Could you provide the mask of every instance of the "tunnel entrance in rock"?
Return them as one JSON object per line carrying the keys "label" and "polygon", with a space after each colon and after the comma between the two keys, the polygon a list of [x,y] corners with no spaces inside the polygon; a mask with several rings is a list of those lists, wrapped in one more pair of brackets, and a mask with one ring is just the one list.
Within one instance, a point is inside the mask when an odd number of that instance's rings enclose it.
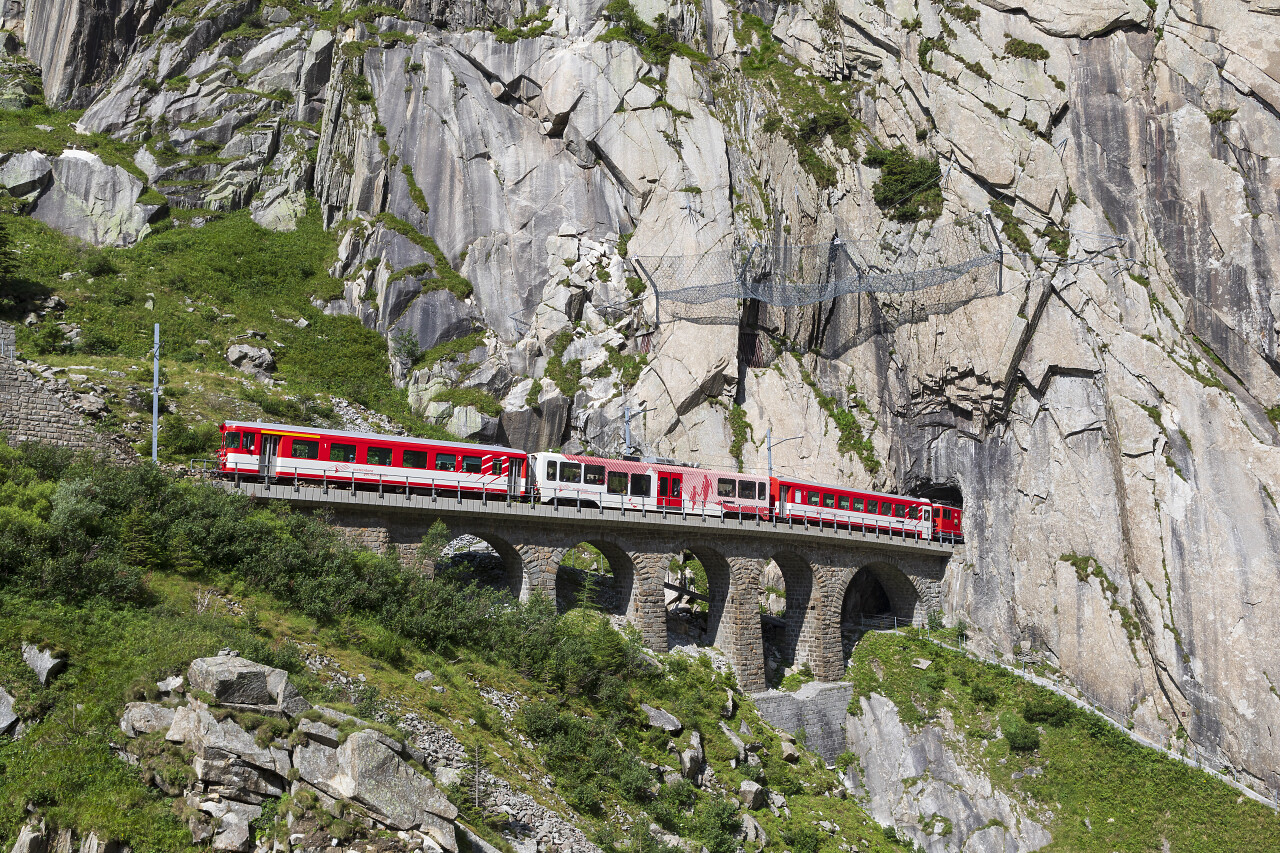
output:
{"label": "tunnel entrance in rock", "polygon": [[496,537],[461,534],[444,546],[436,563],[436,574],[449,576],[464,584],[472,583],[506,592],[519,600],[524,592],[524,574],[522,562],[518,551],[508,543]]}
{"label": "tunnel entrance in rock", "polygon": [[930,483],[926,482],[912,487],[908,492],[913,496],[943,505],[962,509],[964,504],[963,493],[959,486],[953,483]]}
{"label": "tunnel entrance in rock", "polygon": [[563,613],[580,607],[624,617],[629,609],[632,595],[634,572],[630,555],[611,543],[584,541],[565,552],[556,570],[556,600],[558,609]]}
{"label": "tunnel entrance in rock", "polygon": [[726,558],[711,549],[685,549],[671,561],[666,574],[664,589],[667,619],[668,647],[672,649],[678,646],[715,646],[729,586],[729,568]]}

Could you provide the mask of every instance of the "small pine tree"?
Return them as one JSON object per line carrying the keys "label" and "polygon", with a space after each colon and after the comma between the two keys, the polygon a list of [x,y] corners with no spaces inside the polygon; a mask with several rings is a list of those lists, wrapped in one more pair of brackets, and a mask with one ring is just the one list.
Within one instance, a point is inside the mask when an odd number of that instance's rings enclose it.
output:
{"label": "small pine tree", "polygon": [[146,513],[135,506],[124,519],[121,540],[123,560],[126,564],[143,572],[152,572],[162,568],[164,560],[163,550],[153,531],[151,521]]}
{"label": "small pine tree", "polygon": [[186,534],[180,532],[173,537],[170,545],[171,565],[172,569],[182,575],[190,577],[199,575],[203,570],[204,566]]}
{"label": "small pine tree", "polygon": [[436,519],[423,537],[418,548],[416,556],[416,563],[420,571],[428,577],[434,576],[437,563],[452,538],[448,528],[442,520]]}

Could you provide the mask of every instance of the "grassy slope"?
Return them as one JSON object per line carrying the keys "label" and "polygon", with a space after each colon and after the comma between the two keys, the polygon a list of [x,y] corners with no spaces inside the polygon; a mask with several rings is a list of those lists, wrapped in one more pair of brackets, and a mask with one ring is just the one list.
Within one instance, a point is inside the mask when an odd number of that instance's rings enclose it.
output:
{"label": "grassy slope", "polygon": [[[1052,701],[1053,694],[993,666],[976,662],[917,637],[885,633],[868,635],[856,647],[848,677],[857,687],[851,708],[857,708],[858,697],[877,692],[895,701],[904,720],[915,727],[938,719],[943,708],[951,714],[964,737],[957,751],[989,775],[994,785],[1023,802],[1033,802],[1055,813],[1048,827],[1055,841],[1048,849],[1075,853],[1160,850],[1183,851],[1223,851],[1277,849],[1280,817],[1205,774],[1134,743],[1099,718],[1081,712],[1071,713],[1065,726],[1041,725],[1040,749],[1027,753],[1012,752],[1006,737],[994,738],[997,727],[1006,732],[1023,724],[1022,711],[1028,701]],[[993,705],[974,702],[974,691],[989,686],[997,698]],[[1013,780],[1012,773],[1034,766],[1042,769],[1043,775]],[[920,656],[935,661],[927,672],[912,668],[911,662]]]}
{"label": "grassy slope", "polygon": [[[125,374],[119,377],[93,371],[88,377],[121,395],[131,385],[147,389],[151,379],[148,358],[154,322],[161,324],[162,360],[170,403],[192,422],[262,414],[262,392],[226,363],[223,354],[230,343],[250,329],[263,333],[274,353],[285,388],[267,397],[335,394],[385,414],[419,434],[445,434],[410,414],[405,394],[392,386],[385,340],[353,318],[327,316],[312,306],[309,299],[337,297],[342,286],[326,273],[336,256],[336,234],[323,230],[315,206],[293,233],[275,233],[256,226],[246,211],[217,215],[201,228],[178,227],[150,236],[133,248],[94,250],[25,217],[4,217],[18,255],[20,289],[42,299],[53,293],[66,300],[65,320],[82,326],[82,345],[40,353],[39,329],[19,328],[19,345],[27,355],[55,366],[89,366]],[[114,404],[106,428],[149,416]],[[267,405],[269,417],[303,420],[297,406]],[[304,317],[311,326],[301,330],[290,322]]]}

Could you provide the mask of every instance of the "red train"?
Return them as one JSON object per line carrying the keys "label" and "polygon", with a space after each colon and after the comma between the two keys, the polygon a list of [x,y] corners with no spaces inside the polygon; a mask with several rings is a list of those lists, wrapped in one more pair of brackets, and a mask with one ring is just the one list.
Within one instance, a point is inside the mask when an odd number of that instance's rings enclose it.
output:
{"label": "red train", "polygon": [[715,516],[776,518],[949,542],[962,542],[961,509],[921,499],[859,490],[784,477],[773,478],[702,468],[658,460],[617,459],[546,452],[530,454],[513,448],[252,422],[225,422],[221,427],[223,439],[218,468],[222,476],[293,481],[315,481],[358,488],[378,488],[422,493],[443,492],[535,502],[612,508],[624,511],[662,511]]}

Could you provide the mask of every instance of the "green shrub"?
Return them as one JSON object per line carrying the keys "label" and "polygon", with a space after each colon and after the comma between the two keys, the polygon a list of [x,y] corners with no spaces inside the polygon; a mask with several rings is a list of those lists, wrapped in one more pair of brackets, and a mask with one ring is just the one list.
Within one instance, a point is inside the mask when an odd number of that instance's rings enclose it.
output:
{"label": "green shrub", "polygon": [[1013,245],[1020,253],[1030,253],[1032,246],[1030,239],[1022,229],[1020,221],[1008,205],[999,201],[992,201],[991,210],[993,214],[1002,224],[1001,232]]}
{"label": "green shrub", "polygon": [[972,685],[971,690],[971,696],[974,702],[992,709],[999,701],[999,696],[995,690],[990,685],[980,682]]}
{"label": "green shrub", "polygon": [[935,218],[942,213],[943,199],[940,186],[941,171],[936,158],[912,156],[905,146],[900,145],[890,150],[873,146],[868,148],[863,163],[881,170],[881,174],[873,186],[873,196],[878,206],[891,218],[897,221],[911,222]]}
{"label": "green shrub", "polygon": [[1047,49],[1038,44],[1008,36],[1004,50],[1006,55],[1015,58],[1045,61],[1049,59],[1050,55]]}
{"label": "green shrub", "polygon": [[643,19],[628,0],[612,0],[604,8],[604,12],[615,24],[597,39],[603,41],[626,41],[636,46],[646,61],[653,65],[666,66],[674,53],[698,62],[707,62],[708,56],[679,41],[665,28],[664,19],[660,19],[656,27]]}
{"label": "green shrub", "polygon": [[783,829],[782,834],[782,841],[795,853],[817,853],[821,850],[823,839],[819,832],[812,827],[804,826],[793,829]]}
{"label": "green shrub", "polygon": [[1017,752],[1031,752],[1040,749],[1040,737],[1036,728],[1028,724],[1015,722],[1006,728],[1004,733],[1011,749]]}
{"label": "green shrub", "polygon": [[502,411],[500,403],[490,394],[479,388],[449,388],[436,393],[433,400],[446,402],[456,407],[472,406],[487,416],[498,417]]}
{"label": "green shrub", "polygon": [[1054,727],[1061,727],[1067,725],[1076,717],[1078,710],[1070,701],[1065,698],[1057,696],[1043,696],[1032,698],[1026,702],[1022,714],[1027,723],[1044,724]]}

